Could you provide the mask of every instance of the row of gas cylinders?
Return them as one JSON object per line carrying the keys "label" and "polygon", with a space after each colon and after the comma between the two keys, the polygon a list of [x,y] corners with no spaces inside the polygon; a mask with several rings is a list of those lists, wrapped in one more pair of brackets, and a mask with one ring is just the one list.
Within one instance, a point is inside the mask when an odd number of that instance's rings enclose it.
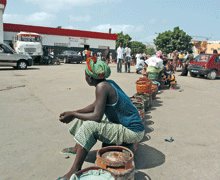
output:
{"label": "row of gas cylinders", "polygon": [[151,80],[146,77],[140,77],[136,82],[136,93],[131,97],[130,98],[132,102],[136,107],[137,108],[140,115],[143,120],[145,116],[145,114],[150,108],[151,108],[153,100],[154,99],[156,98],[156,95],[158,91],[158,85],[153,83]]}
{"label": "row of gas cylinders", "polygon": [[97,151],[96,159],[95,164],[96,166],[89,167],[77,172],[71,176],[70,180],[134,180],[135,169],[134,164],[134,156],[133,152],[129,149],[125,147],[121,146],[109,146],[101,149]]}

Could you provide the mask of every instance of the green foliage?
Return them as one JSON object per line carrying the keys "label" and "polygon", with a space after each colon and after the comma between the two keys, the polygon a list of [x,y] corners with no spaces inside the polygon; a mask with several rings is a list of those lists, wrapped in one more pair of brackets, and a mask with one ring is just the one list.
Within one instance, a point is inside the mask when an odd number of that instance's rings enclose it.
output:
{"label": "green foliage", "polygon": [[147,47],[144,52],[145,52],[145,54],[153,56],[151,55],[154,55],[156,53],[154,48],[150,47]]}
{"label": "green foliage", "polygon": [[131,53],[134,54],[139,53],[137,52],[141,53],[145,52],[146,48],[146,47],[143,43],[136,41],[131,41],[130,43]]}
{"label": "green foliage", "polygon": [[162,52],[167,53],[173,52],[174,50],[181,51],[192,51],[192,42],[191,44],[192,37],[186,34],[186,32],[185,32],[178,27],[176,27],[172,30],[174,31],[166,31],[162,33],[159,33],[155,40],[154,41],[154,42],[156,46],[157,50],[162,50]]}
{"label": "green foliage", "polygon": [[116,35],[118,35],[118,39],[116,41],[116,50],[118,47],[120,42],[122,42],[124,48],[128,43],[128,45],[131,49],[131,54],[135,54],[139,52],[139,53],[143,53],[145,52],[147,54],[151,55],[155,54],[155,52],[154,48],[148,47],[147,49],[146,45],[140,42],[136,41],[130,41],[133,39],[127,34],[124,35],[123,32],[121,32]]}
{"label": "green foliage", "polygon": [[129,45],[132,38],[127,34],[125,36],[122,31],[121,33],[116,34],[118,35],[118,39],[116,41],[116,50],[118,48],[120,41],[122,43],[123,47],[125,47],[127,43]]}

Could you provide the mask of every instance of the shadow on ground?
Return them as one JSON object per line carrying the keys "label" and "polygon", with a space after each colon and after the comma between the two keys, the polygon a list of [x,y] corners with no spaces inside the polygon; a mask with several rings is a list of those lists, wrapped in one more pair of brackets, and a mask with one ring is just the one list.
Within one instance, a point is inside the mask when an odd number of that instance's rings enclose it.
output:
{"label": "shadow on ground", "polygon": [[165,161],[165,155],[163,153],[156,149],[143,143],[140,143],[136,152],[135,151],[135,156],[134,160],[135,162],[135,166],[137,170],[146,169],[148,169],[162,165]]}
{"label": "shadow on ground", "polygon": [[32,67],[28,68],[24,70],[20,70],[12,68],[0,68],[0,71],[27,71],[34,70],[38,70],[41,68],[37,68]]}
{"label": "shadow on ground", "polygon": [[135,180],[151,180],[151,178],[149,177],[150,176],[145,173],[141,171],[136,171],[135,176]]}

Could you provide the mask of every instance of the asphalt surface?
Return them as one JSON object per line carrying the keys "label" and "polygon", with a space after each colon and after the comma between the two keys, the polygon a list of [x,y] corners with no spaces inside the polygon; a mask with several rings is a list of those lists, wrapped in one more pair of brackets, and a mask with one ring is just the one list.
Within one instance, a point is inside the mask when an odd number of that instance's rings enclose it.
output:
{"label": "asphalt surface", "polygon": [[[0,153],[0,179],[3,180],[49,180],[54,179],[65,174],[73,162],[74,156],[67,159],[59,152],[66,147],[73,146],[75,143],[68,131],[71,124],[65,125],[59,122],[58,118],[60,113],[64,111],[78,109],[87,105],[94,100],[94,87],[89,87],[84,80],[84,64],[60,64],[62,65],[42,66],[34,66],[24,71],[14,70],[11,68],[0,68],[0,140],[1,144]],[[135,156],[136,174],[134,179],[171,180],[195,180],[199,179],[208,180],[216,180],[220,179],[220,122],[219,114],[220,110],[220,80],[207,80],[203,78],[181,77],[176,73],[177,82],[181,87],[177,90],[165,90],[158,94],[151,110],[147,113],[145,122],[147,135],[139,146]],[[135,81],[141,76],[134,73],[116,73],[116,65],[110,65],[112,70],[111,79],[115,80],[130,97],[135,93]],[[98,142],[89,154],[82,168],[94,165],[95,157],[95,151],[101,147]]]}

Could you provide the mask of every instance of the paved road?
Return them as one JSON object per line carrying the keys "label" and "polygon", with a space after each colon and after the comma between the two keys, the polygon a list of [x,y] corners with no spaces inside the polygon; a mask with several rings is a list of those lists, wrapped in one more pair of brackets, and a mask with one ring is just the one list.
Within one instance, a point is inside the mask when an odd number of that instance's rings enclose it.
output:
{"label": "paved road", "polygon": [[[84,64],[63,64],[58,66],[34,66],[25,71],[19,71],[8,68],[0,68],[0,140],[1,144],[0,153],[0,180],[12,180],[16,179],[29,180],[48,180],[55,179],[59,176],[65,173],[72,163],[74,156],[66,160],[59,152],[62,148],[74,145],[73,139],[68,133],[68,129],[70,125],[61,124],[58,120],[59,113],[68,110],[76,109],[84,106],[94,100],[94,87],[89,87],[84,80]],[[153,107],[147,114],[146,127],[147,135],[139,146],[135,159],[137,172],[135,177],[139,180],[145,179],[160,180],[185,180],[191,179],[216,180],[220,179],[220,137],[220,120],[219,115],[220,103],[220,80],[211,81],[206,79],[177,76],[178,83],[181,85],[181,91],[177,90],[166,90],[158,95]],[[130,97],[135,93],[135,82],[139,75],[132,73],[128,74],[122,73],[116,73],[116,66],[111,64],[112,72],[112,78],[122,87]],[[93,150],[89,155],[83,167],[87,167],[93,165],[95,157],[95,153]],[[174,142],[168,142],[163,139],[174,138]],[[100,148],[100,142],[92,149],[94,150]]]}

